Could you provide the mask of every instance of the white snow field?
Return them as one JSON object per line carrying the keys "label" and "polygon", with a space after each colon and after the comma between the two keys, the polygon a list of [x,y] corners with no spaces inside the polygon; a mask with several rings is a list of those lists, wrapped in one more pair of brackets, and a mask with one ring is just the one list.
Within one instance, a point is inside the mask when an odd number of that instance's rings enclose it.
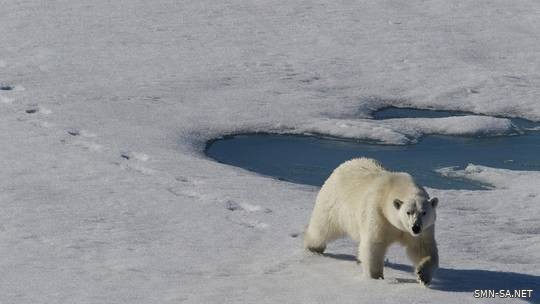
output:
{"label": "white snow field", "polygon": [[[494,189],[487,191],[427,190],[440,198],[436,231],[442,264],[434,285],[427,289],[416,283],[403,249],[395,246],[389,251],[384,281],[365,280],[354,259],[355,243],[345,240],[329,245],[327,256],[308,255],[302,249],[302,230],[308,222],[318,188],[282,182],[212,161],[204,156],[205,141],[226,134],[255,131],[297,133],[313,132],[330,135],[376,139],[390,143],[411,143],[425,133],[502,135],[516,131],[507,119],[470,116],[440,120],[412,119],[370,122],[370,111],[389,105],[467,111],[475,113],[540,120],[540,2],[529,0],[383,1],[343,0],[285,1],[261,0],[185,1],[99,0],[29,1],[0,0],[0,274],[0,303],[514,303],[540,303],[540,173],[510,171],[471,165],[465,170],[446,169],[441,173],[493,183]],[[535,289],[532,299],[474,299],[475,289]]]}

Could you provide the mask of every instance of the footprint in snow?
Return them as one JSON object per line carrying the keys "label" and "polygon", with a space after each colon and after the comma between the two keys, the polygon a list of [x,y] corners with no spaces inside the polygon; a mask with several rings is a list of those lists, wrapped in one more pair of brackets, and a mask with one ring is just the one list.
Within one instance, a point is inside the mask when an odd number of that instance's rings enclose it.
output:
{"label": "footprint in snow", "polygon": [[[99,150],[103,147],[102,146],[96,143],[91,142],[83,140],[81,139],[83,138],[87,138],[96,137],[96,135],[75,127],[68,127],[64,129],[65,133],[73,137],[80,137],[80,139],[75,140],[73,143],[74,145],[79,146],[85,148],[90,148],[91,146],[95,147],[99,147],[100,148],[95,150]],[[61,140],[64,144],[65,143],[67,142],[65,138]]]}
{"label": "footprint in snow", "polygon": [[[79,147],[83,149],[83,150],[97,152],[101,152],[103,148],[103,146],[94,142],[80,140],[73,142],[74,145]],[[62,141],[65,142],[65,140]]]}
{"label": "footprint in snow", "polygon": [[234,223],[247,228],[256,229],[265,229],[269,227],[269,224],[253,219],[247,218],[248,214],[254,212],[263,210],[267,214],[266,210],[272,210],[268,209],[263,209],[262,207],[245,203],[240,204],[232,200],[227,200],[224,205],[226,210],[233,212],[230,216],[227,216],[228,219]]}
{"label": "footprint in snow", "polygon": [[243,211],[244,209],[237,203],[233,201],[229,200],[225,202],[225,208],[230,211]]}
{"label": "footprint in snow", "polygon": [[299,80],[300,83],[305,84],[310,84],[315,82],[321,79],[319,76],[312,76],[310,77],[304,78]]}
{"label": "footprint in snow", "polygon": [[39,113],[47,115],[52,113],[52,111],[48,109],[43,107],[39,107],[38,105],[31,105],[24,111],[28,114],[34,114],[39,112]]}
{"label": "footprint in snow", "polygon": [[19,85],[15,86],[7,84],[1,83],[0,84],[0,91],[24,91],[25,89],[24,87]]}
{"label": "footprint in snow", "polygon": [[204,180],[191,177],[190,178],[183,176],[179,176],[175,177],[175,180],[181,183],[190,184],[196,186],[205,184],[205,182]]}
{"label": "footprint in snow", "polygon": [[67,130],[66,128],[66,133],[67,133],[72,136],[79,136],[80,134],[80,130],[73,128],[68,128]]}
{"label": "footprint in snow", "polygon": [[142,162],[149,160],[149,156],[146,154],[137,152],[129,151],[121,151],[120,153],[120,157],[125,159],[128,160],[135,159],[133,160],[144,161]]}
{"label": "footprint in snow", "polygon": [[184,183],[188,183],[189,181],[189,179],[187,177],[179,176],[174,178],[176,179],[174,180]]}
{"label": "footprint in snow", "polygon": [[[173,179],[178,182],[172,186],[166,189],[168,191],[176,196],[186,196],[191,198],[195,198],[199,199],[203,197],[197,189],[199,184],[204,184],[204,182],[199,180],[190,178],[183,176],[177,176]],[[227,205],[226,201],[225,206],[226,209],[231,208],[230,211],[234,211],[236,207],[231,204],[231,206]],[[237,203],[232,202],[235,204]]]}
{"label": "footprint in snow", "polygon": [[28,108],[24,111],[28,114],[32,114],[37,113],[39,112],[39,108],[37,107],[31,107],[29,108]]}
{"label": "footprint in snow", "polygon": [[123,169],[127,171],[135,171],[142,174],[147,175],[153,175],[156,173],[153,169],[146,167],[139,165],[141,164],[136,163],[132,163],[122,162],[123,163],[118,162],[114,162],[114,164],[118,165]]}
{"label": "footprint in snow", "polygon": [[167,191],[177,197],[183,196],[194,199],[199,199],[201,198],[199,194],[197,192],[190,189],[186,189],[177,187],[169,187],[165,189],[167,190]]}
{"label": "footprint in snow", "polygon": [[263,273],[267,275],[275,274],[283,271],[287,269],[290,265],[290,263],[286,262],[280,262],[264,269]]}
{"label": "footprint in snow", "polygon": [[251,204],[245,203],[240,204],[234,201],[230,200],[229,200],[225,202],[225,208],[230,211],[244,211],[249,213],[253,212],[257,212],[261,211],[265,213],[272,213],[272,210],[268,208],[264,208],[260,206]]}
{"label": "footprint in snow", "polygon": [[241,226],[252,229],[266,229],[270,226],[268,224],[255,220],[249,219],[245,219],[229,218],[230,221]]}
{"label": "footprint in snow", "polygon": [[154,170],[143,166],[139,163],[131,161],[136,160],[142,162],[146,162],[150,157],[146,154],[138,152],[128,151],[121,151],[119,155],[122,159],[127,160],[121,163],[117,163],[122,169],[127,170],[132,170],[147,175],[152,175],[156,172]]}
{"label": "footprint in snow", "polygon": [[88,132],[89,131],[78,129],[80,128],[69,128],[65,129],[65,131],[66,133],[72,136],[79,136],[89,138],[98,136],[96,134]]}
{"label": "footprint in snow", "polygon": [[94,134],[78,128],[70,127],[65,129],[64,128],[64,132],[75,139],[72,141],[65,138],[61,139],[60,141],[65,144],[69,142],[70,143],[75,146],[81,148],[86,151],[98,152],[102,152],[104,147],[102,145],[92,141],[84,140],[87,138],[91,138],[97,136]]}

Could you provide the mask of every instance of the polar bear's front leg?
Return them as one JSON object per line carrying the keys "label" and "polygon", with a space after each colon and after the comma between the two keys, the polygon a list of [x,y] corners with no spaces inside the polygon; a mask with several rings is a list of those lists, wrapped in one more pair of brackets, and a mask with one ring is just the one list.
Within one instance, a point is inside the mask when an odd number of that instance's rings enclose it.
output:
{"label": "polar bear's front leg", "polygon": [[425,285],[429,285],[430,284],[432,279],[433,273],[437,267],[436,267],[432,257],[430,256],[426,256],[428,257],[423,258],[420,262],[416,268],[416,273],[418,277],[419,282],[420,282]]}
{"label": "polar bear's front leg", "polygon": [[438,252],[437,247],[435,241],[431,242],[419,242],[418,244],[412,245],[407,247],[407,252],[416,267],[416,274],[418,278],[419,282],[425,285],[430,285],[433,275],[433,274],[438,267]]}
{"label": "polar bear's front leg", "polygon": [[360,260],[363,270],[364,275],[374,279],[384,279],[383,273],[384,263],[384,258],[387,248],[387,244],[380,242],[375,242],[367,240],[361,240],[358,251]]}

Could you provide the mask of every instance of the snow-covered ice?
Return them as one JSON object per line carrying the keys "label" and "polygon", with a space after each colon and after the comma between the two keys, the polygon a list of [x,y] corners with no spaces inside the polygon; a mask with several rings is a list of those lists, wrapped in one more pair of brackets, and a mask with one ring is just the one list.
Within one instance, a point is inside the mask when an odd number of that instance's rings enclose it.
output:
{"label": "snow-covered ice", "polygon": [[350,119],[319,119],[315,122],[311,123],[295,128],[291,128],[290,133],[313,134],[319,134],[328,135],[345,138],[358,138],[376,141],[386,144],[408,144],[417,142],[421,136],[428,134],[455,135],[468,136],[490,136],[513,135],[517,134],[521,131],[508,119],[480,116],[460,116],[458,117],[432,118],[417,118],[391,119],[380,121],[361,119],[354,120]]}
{"label": "snow-covered ice", "polygon": [[69,1],[0,1],[0,84],[11,89],[0,90],[0,235],[2,252],[0,288],[0,303],[401,303],[403,299],[415,303],[513,303],[518,299],[473,299],[473,289],[538,289],[532,302],[540,301],[539,183],[537,174],[470,166],[464,172],[448,169],[446,173],[489,182],[496,187],[488,191],[429,191],[441,198],[437,225],[441,259],[440,283],[428,289],[412,283],[405,254],[397,248],[389,252],[384,282],[364,280],[352,256],[355,245],[345,239],[329,246],[329,257],[307,256],[302,249],[302,230],[309,218],[317,188],[278,181],[214,162],[203,155],[206,140],[239,132],[317,133],[351,137],[365,137],[390,143],[410,143],[427,133],[503,135],[517,131],[506,119],[472,116],[443,119],[368,120],[372,111],[389,105],[451,110],[540,120],[540,33],[539,2],[529,0],[507,1],[257,1],[77,0]]}

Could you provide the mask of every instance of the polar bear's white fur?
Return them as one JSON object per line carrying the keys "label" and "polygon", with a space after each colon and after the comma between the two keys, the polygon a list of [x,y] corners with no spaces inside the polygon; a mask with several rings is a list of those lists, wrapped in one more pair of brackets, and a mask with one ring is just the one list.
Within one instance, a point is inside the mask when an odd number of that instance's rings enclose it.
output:
{"label": "polar bear's white fur", "polygon": [[431,282],[432,275],[438,266],[438,252],[434,236],[435,210],[438,201],[437,197],[430,199],[425,190],[415,182],[409,174],[405,173],[386,171],[375,159],[357,158],[346,162],[337,167],[321,188],[308,226],[305,232],[304,241],[305,248],[315,253],[323,253],[328,242],[347,235],[359,243],[358,256],[366,276],[382,280],[384,259],[387,248],[394,242],[398,242],[405,246],[408,255],[416,267],[416,273],[420,282],[427,285]]}

